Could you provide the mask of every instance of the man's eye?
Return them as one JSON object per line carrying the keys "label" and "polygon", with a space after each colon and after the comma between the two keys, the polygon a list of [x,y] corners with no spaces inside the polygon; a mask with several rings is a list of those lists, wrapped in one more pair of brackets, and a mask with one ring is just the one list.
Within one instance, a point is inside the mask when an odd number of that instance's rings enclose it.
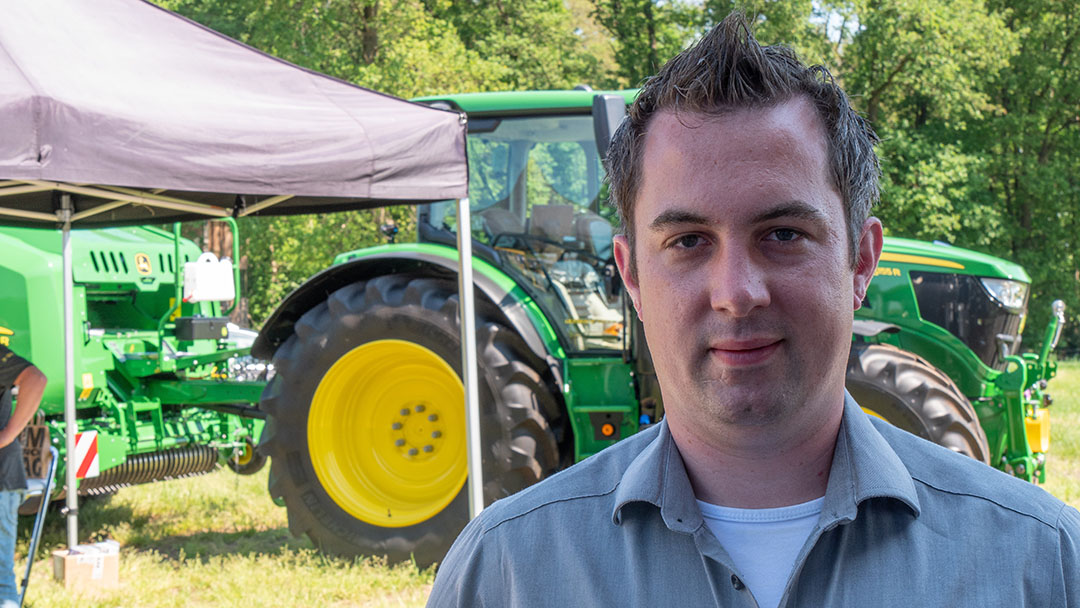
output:
{"label": "man's eye", "polygon": [[787,242],[795,240],[800,236],[800,233],[796,230],[784,228],[773,230],[770,236],[774,239],[781,242]]}
{"label": "man's eye", "polygon": [[671,246],[675,248],[686,249],[690,249],[703,244],[704,240],[700,235],[693,234],[689,234],[678,237],[671,242]]}

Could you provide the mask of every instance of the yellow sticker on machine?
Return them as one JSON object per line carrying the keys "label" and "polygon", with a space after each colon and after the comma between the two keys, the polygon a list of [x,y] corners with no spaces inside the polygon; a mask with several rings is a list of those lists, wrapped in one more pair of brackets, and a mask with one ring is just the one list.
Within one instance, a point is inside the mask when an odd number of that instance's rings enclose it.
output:
{"label": "yellow sticker on machine", "polygon": [[84,373],[82,376],[82,390],[79,397],[79,400],[85,400],[89,398],[92,393],[94,388],[93,377],[93,373]]}
{"label": "yellow sticker on machine", "polygon": [[152,273],[152,268],[150,258],[146,253],[136,253],[135,260],[136,269],[139,274],[148,275]]}
{"label": "yellow sticker on machine", "polygon": [[885,262],[889,262],[908,263],[949,268],[963,270],[963,265],[954,261],[923,256],[884,252],[880,255],[880,261]]}

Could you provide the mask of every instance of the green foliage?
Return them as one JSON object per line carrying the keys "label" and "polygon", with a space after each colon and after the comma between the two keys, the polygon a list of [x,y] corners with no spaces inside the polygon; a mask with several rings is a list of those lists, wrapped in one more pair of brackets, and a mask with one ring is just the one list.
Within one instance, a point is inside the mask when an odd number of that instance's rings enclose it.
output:
{"label": "green foliage", "polygon": [[876,212],[886,227],[887,234],[927,240],[938,240],[990,251],[1003,234],[1003,219],[998,209],[990,205],[985,175],[987,160],[982,155],[966,153],[959,144],[936,141],[934,137],[915,131],[880,129],[883,141],[878,150],[882,160],[882,201]]}
{"label": "green foliage", "polygon": [[637,86],[647,77],[656,73],[660,66],[700,34],[704,16],[700,6],[688,0],[593,0],[594,8],[592,15],[596,22],[609,32],[613,41],[618,68],[616,86]]}
{"label": "green foliage", "polygon": [[859,101],[870,122],[895,125],[903,121],[916,130],[934,119],[948,121],[951,128],[963,129],[967,121],[981,118],[996,110],[985,88],[986,79],[1006,68],[1017,47],[1017,36],[1007,28],[1002,15],[989,10],[982,0],[954,0],[947,2],[924,0],[857,0],[853,5],[860,27],[842,53],[847,93]]}
{"label": "green foliage", "polygon": [[280,217],[250,217],[240,219],[241,249],[247,268],[243,275],[243,293],[248,297],[249,313],[256,327],[263,322],[288,294],[310,277],[329,266],[336,255],[343,252],[385,243],[386,239],[379,231],[379,225],[393,223],[400,229],[397,238],[404,242],[415,240],[415,211],[412,207],[398,206],[381,210]]}

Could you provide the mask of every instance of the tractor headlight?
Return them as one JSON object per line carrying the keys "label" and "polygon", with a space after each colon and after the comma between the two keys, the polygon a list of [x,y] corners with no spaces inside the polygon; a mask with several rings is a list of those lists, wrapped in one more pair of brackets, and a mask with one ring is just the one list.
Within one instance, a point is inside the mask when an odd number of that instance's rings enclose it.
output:
{"label": "tractor headlight", "polygon": [[1007,308],[1012,309],[1021,309],[1025,304],[1028,286],[1026,283],[1011,280],[988,278],[982,278],[981,283],[990,295],[993,298]]}

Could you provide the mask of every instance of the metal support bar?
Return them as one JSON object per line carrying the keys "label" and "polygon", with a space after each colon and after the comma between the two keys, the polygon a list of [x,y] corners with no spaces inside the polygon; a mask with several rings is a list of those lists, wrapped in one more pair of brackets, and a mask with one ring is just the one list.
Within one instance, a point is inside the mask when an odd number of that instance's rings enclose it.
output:
{"label": "metal support bar", "polygon": [[[22,580],[19,601],[20,608],[23,604],[29,583],[32,566],[42,531],[45,517],[50,502],[57,463],[59,458],[57,449],[50,446],[51,459],[44,485],[41,491],[39,507],[35,519],[28,551],[26,569]],[[33,493],[28,492],[28,496]]]}
{"label": "metal support bar", "polygon": [[278,196],[273,196],[248,206],[241,210],[238,214],[239,217],[245,217],[289,199],[293,198],[294,195],[276,195]]}
{"label": "metal support bar", "polygon": [[484,509],[481,440],[478,395],[475,315],[472,261],[471,219],[468,198],[458,199],[457,220],[457,239],[459,255],[459,300],[460,328],[462,340],[462,378],[465,390],[465,402],[467,427],[468,465],[468,484],[470,519],[474,518]]}
{"label": "metal support bar", "polygon": [[166,354],[165,346],[166,342],[164,330],[167,323],[174,313],[181,309],[182,301],[182,292],[183,288],[181,283],[182,277],[181,271],[180,248],[181,231],[179,222],[174,222],[173,227],[174,249],[174,303],[164,315],[160,318],[157,329],[159,342],[158,349],[159,361],[164,361]]}
{"label": "metal support bar", "polygon": [[128,203],[218,217],[226,217],[231,215],[231,210],[221,207],[191,202],[132,189],[112,187],[81,186],[58,182],[45,182],[27,179],[27,183],[47,189],[114,201],[124,201]]}
{"label": "metal support bar", "polygon": [[67,534],[68,548],[74,548],[78,543],[78,496],[77,463],[73,462],[76,452],[76,440],[77,428],[74,387],[74,335],[73,278],[71,236],[71,220],[74,208],[70,193],[61,194],[62,207],[59,213],[59,219],[63,222],[62,235],[62,255],[63,277],[62,281],[64,320],[64,396],[66,460],[66,480]]}
{"label": "metal support bar", "polygon": [[41,221],[55,221],[55,215],[44,213],[20,210],[0,207],[0,215],[8,216]]}
{"label": "metal support bar", "polygon": [[235,296],[229,308],[221,314],[228,318],[236,308],[240,299],[241,289],[240,291],[239,246],[239,234],[237,222],[232,216],[221,219],[227,223],[230,229],[232,237],[232,259],[234,290]]}

